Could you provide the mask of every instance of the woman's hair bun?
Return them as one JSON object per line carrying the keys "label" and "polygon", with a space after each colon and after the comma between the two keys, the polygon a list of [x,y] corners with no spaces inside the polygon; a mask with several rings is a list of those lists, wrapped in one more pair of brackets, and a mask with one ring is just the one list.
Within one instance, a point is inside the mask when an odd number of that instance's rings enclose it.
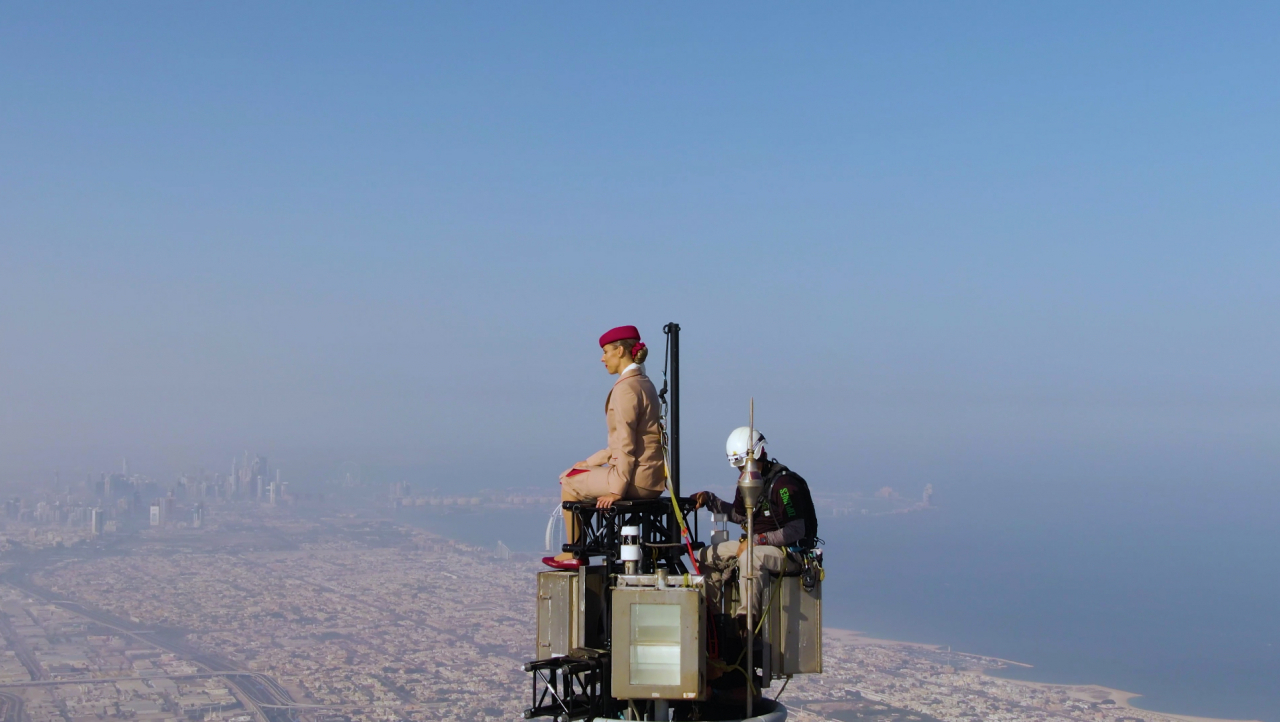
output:
{"label": "woman's hair bun", "polygon": [[631,348],[631,355],[634,361],[639,364],[643,364],[648,354],[647,346],[642,342],[638,342]]}

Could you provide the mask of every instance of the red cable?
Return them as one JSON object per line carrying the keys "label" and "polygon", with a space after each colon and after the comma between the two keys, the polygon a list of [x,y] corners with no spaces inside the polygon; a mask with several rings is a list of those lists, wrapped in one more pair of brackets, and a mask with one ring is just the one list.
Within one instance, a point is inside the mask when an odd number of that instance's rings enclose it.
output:
{"label": "red cable", "polygon": [[692,548],[690,538],[686,529],[682,529],[682,536],[686,544],[692,566],[695,573],[699,575],[701,574],[699,565],[696,560],[696,557]]}

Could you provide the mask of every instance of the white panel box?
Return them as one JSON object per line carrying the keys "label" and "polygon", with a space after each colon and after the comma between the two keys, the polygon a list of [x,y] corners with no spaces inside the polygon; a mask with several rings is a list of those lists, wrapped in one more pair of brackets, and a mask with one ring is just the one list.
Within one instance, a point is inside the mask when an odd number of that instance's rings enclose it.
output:
{"label": "white panel box", "polygon": [[770,653],[770,674],[775,680],[797,674],[822,674],[822,583],[819,578],[812,590],[806,591],[799,576],[785,576],[780,579],[780,587],[775,580],[778,598],[770,603],[763,636]]}
{"label": "white panel box", "polygon": [[538,593],[536,613],[537,627],[537,646],[535,658],[539,660],[566,655],[575,648],[603,649],[603,594],[605,583],[603,568],[592,567],[575,571],[548,571],[538,573]]}
{"label": "white panel box", "polygon": [[618,699],[647,699],[702,700],[705,693],[705,625],[706,613],[701,590],[697,588],[626,589],[615,588],[612,598],[612,626],[611,683],[612,695]]}

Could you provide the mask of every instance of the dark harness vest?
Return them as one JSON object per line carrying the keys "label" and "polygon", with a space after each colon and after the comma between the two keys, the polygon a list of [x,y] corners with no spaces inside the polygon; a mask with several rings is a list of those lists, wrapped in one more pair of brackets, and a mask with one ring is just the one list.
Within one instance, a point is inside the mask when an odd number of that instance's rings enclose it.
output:
{"label": "dark harness vest", "polygon": [[[768,516],[773,516],[772,503],[774,486],[778,479],[785,475],[789,476],[799,492],[794,499],[782,498],[783,504],[788,507],[786,516],[803,518],[805,522],[805,536],[797,543],[802,549],[809,549],[815,547],[818,539],[817,533],[818,523],[816,511],[807,482],[804,478],[779,462],[774,462],[763,478],[763,490],[759,513]],[[784,525],[778,524],[779,528]]]}

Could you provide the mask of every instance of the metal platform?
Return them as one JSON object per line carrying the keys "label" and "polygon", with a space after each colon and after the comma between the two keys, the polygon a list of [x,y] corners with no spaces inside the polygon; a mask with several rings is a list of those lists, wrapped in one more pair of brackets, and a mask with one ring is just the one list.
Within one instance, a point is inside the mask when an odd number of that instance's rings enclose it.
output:
{"label": "metal platform", "polygon": [[[608,508],[598,509],[593,502],[562,502],[563,508],[572,512],[582,532],[578,543],[563,545],[562,550],[588,562],[592,557],[601,557],[609,575],[615,574],[621,543],[621,529],[625,526],[639,526],[641,543],[646,552],[641,564],[641,574],[653,574],[659,568],[666,569],[669,574],[687,574],[689,570],[682,557],[689,551],[681,540],[680,529],[673,508],[671,498],[664,496],[655,499],[618,501]],[[697,520],[692,499],[687,497],[678,498],[681,511],[690,527],[692,539],[698,538]],[[694,540],[691,547],[695,553],[706,545]]]}
{"label": "metal platform", "polygon": [[567,655],[525,663],[524,670],[533,674],[532,683],[532,706],[523,711],[524,719],[548,716],[564,722],[602,715],[612,706],[609,691],[609,655],[578,649]]}

